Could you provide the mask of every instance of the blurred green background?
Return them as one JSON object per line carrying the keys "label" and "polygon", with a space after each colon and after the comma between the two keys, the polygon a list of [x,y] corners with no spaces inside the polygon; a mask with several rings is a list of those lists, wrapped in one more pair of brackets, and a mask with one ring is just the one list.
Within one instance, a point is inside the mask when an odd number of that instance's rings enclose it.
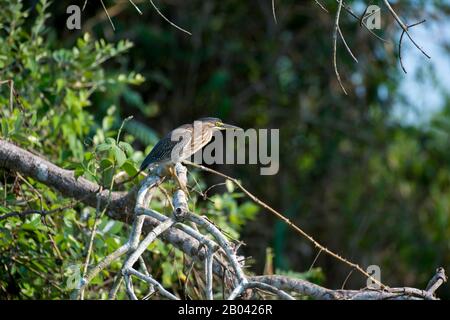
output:
{"label": "blurred green background", "polygon": [[[213,168],[240,179],[257,196],[286,215],[325,246],[362,266],[380,265],[383,284],[424,288],[438,266],[448,267],[450,260],[450,172],[449,27],[450,3],[446,1],[395,1],[395,9],[408,24],[427,18],[426,23],[410,30],[425,50],[431,48],[432,61],[425,59],[405,36],[402,54],[408,74],[403,74],[398,61],[398,41],[401,31],[380,1],[346,1],[359,15],[367,4],[378,4],[381,8],[382,27],[375,32],[387,41],[380,41],[360,26],[357,20],[342,11],[340,27],[359,62],[355,64],[339,40],[337,54],[338,67],[348,95],[340,89],[332,65],[333,49],[332,34],[337,1],[321,1],[330,13],[325,12],[313,1],[276,1],[277,25],[273,19],[271,1],[250,0],[246,1],[155,1],[163,13],[177,24],[192,32],[190,36],[172,27],[159,16],[148,1],[135,1],[144,14],[139,14],[128,1],[105,1],[115,27],[114,32],[99,2],[89,0],[82,15],[82,30],[71,31],[66,28],[67,2],[57,0],[44,10],[42,1],[0,1],[0,80],[13,79],[23,106],[9,110],[9,87],[0,87],[2,137],[43,154],[58,165],[77,169],[78,173],[94,180],[108,175],[92,151],[107,137],[114,137],[124,119],[133,116],[124,126],[124,140],[135,150],[125,155],[131,167],[136,167],[160,136],[177,126],[203,116],[214,116],[243,128],[280,128],[280,170],[275,176],[261,176],[256,165],[217,165]],[[61,283],[66,277],[67,262],[82,263],[93,215],[92,209],[77,206],[45,223],[39,218],[0,220],[0,296],[8,298],[59,298],[63,291],[48,285]],[[245,242],[242,252],[252,258],[250,270],[258,274],[265,272],[293,273],[332,288],[340,288],[350,271],[348,267],[323,254],[314,262],[313,275],[307,273],[319,251],[267,212],[254,206],[237,191],[221,186],[211,191],[212,202],[194,198],[197,206]],[[44,205],[51,208],[62,204],[61,196],[38,183],[0,169],[1,190],[0,209],[5,212],[41,205],[31,187],[42,191]],[[177,291],[179,271],[173,272],[168,256],[182,264],[181,255],[160,242],[151,253],[154,271]],[[128,236],[126,227],[103,218],[104,234],[96,245],[95,262],[116,247]],[[103,289],[111,275],[106,271],[97,281],[90,297],[105,297]],[[354,271],[346,283],[345,288],[365,287],[365,279]],[[195,175],[203,189],[221,180],[197,171]],[[112,154],[113,172],[123,166],[120,155]],[[49,277],[31,276],[30,268]],[[449,298],[448,286],[441,290],[441,296]],[[90,172],[90,166],[101,168],[97,172]],[[273,269],[267,262],[272,256],[273,251]]]}

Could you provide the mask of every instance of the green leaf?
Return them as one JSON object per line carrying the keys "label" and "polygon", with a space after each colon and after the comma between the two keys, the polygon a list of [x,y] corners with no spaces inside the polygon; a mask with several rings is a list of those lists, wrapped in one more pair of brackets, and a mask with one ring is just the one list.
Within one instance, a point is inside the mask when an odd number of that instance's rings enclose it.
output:
{"label": "green leaf", "polygon": [[22,114],[19,113],[17,116],[14,126],[15,128],[15,132],[20,132],[21,126],[22,128],[23,118]]}
{"label": "green leaf", "polygon": [[112,149],[114,156],[115,159],[118,166],[120,167],[125,163],[126,159],[127,159],[125,153],[122,151],[123,150],[116,145],[114,145]]}
{"label": "green leaf", "polygon": [[3,118],[1,122],[1,126],[2,132],[3,137],[8,137],[9,130],[8,123],[6,118]]}
{"label": "green leaf", "polygon": [[105,170],[113,167],[114,163],[109,159],[107,158],[100,160],[100,168],[101,170]]}
{"label": "green leaf", "polygon": [[130,177],[134,176],[138,171],[135,166],[133,162],[130,160],[128,160],[124,162],[124,163],[121,167]]}
{"label": "green leaf", "polygon": [[109,137],[105,139],[106,143],[110,145],[116,145],[116,140],[110,137]]}
{"label": "green leaf", "polygon": [[253,202],[247,201],[246,202],[242,204],[239,208],[239,211],[242,216],[243,216],[247,219],[252,219],[255,217],[259,210],[259,207],[255,204]]}
{"label": "green leaf", "polygon": [[111,149],[112,145],[107,143],[103,143],[101,144],[96,147],[96,151],[98,152],[101,152],[106,151]]}
{"label": "green leaf", "polygon": [[79,167],[75,169],[74,173],[75,179],[77,179],[84,174],[85,170],[83,169],[85,168]]}
{"label": "green leaf", "polygon": [[132,146],[128,143],[122,141],[118,143],[120,144],[119,145],[122,150],[124,150],[129,157],[134,153],[134,150]]}
{"label": "green leaf", "polygon": [[91,152],[87,152],[84,154],[84,158],[86,161],[90,161],[93,157],[93,153]]}

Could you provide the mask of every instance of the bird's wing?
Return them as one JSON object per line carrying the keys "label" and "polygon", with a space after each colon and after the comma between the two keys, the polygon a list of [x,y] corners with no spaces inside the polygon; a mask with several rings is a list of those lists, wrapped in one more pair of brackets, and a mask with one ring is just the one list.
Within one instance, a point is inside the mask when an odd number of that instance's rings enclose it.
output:
{"label": "bird's wing", "polygon": [[190,143],[191,135],[185,129],[183,125],[181,127],[171,132],[165,136],[160,140],[158,142],[144,160],[141,165],[140,170],[144,170],[150,165],[154,163],[176,162],[180,159],[183,159],[182,151],[184,150],[186,145]]}

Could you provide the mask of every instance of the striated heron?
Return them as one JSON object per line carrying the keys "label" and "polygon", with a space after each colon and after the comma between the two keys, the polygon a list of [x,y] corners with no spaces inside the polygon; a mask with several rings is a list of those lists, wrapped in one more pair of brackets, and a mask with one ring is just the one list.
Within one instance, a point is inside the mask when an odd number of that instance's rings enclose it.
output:
{"label": "striated heron", "polygon": [[208,117],[199,119],[190,124],[184,124],[170,132],[160,140],[158,142],[144,160],[141,165],[139,172],[149,169],[151,170],[156,167],[159,166],[173,165],[186,159],[202,148],[210,142],[213,136],[216,131],[230,129],[235,130],[240,128],[235,126],[223,123],[220,119],[216,118]]}

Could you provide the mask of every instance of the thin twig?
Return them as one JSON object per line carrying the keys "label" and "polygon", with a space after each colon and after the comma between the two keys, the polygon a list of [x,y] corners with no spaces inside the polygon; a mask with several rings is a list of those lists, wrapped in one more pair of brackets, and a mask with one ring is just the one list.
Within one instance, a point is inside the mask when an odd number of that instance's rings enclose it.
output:
{"label": "thin twig", "polygon": [[315,0],[315,2],[321,9],[327,13],[329,13],[329,12],[324,6],[324,5],[317,0]]}
{"label": "thin twig", "polygon": [[313,270],[312,269],[319,257],[322,252],[322,250],[319,250],[319,251],[315,257],[311,265],[310,264],[310,268],[307,270],[309,271]]}
{"label": "thin twig", "polygon": [[348,45],[345,39],[345,37],[344,37],[340,27],[339,26],[338,30],[340,37],[341,38],[343,42],[345,47],[350,55],[357,64],[358,62],[358,60],[357,59]]}
{"label": "thin twig", "polygon": [[272,0],[272,12],[275,24],[277,24],[277,19],[275,9],[275,0]]}
{"label": "thin twig", "polygon": [[431,59],[431,58],[416,42],[412,37],[409,32],[409,28],[420,24],[425,22],[425,20],[419,22],[408,26],[401,19],[397,14],[390,4],[388,0],[383,0],[384,4],[385,4],[389,11],[396,21],[399,26],[401,27],[402,31],[401,39],[403,38],[403,34],[406,33],[406,34],[410,40],[419,51],[429,59]]}
{"label": "thin twig", "polygon": [[347,95],[347,92],[341,80],[337,65],[337,36],[339,28],[340,12],[341,14],[342,4],[342,0],[339,0],[338,8],[336,14],[334,27],[333,34],[333,65],[335,74],[337,78],[339,84],[344,93]]}
{"label": "thin twig", "polygon": [[131,0],[128,1],[134,6],[134,7],[138,12],[141,16],[143,13],[142,12],[136,4]]}
{"label": "thin twig", "polygon": [[19,212],[17,211],[13,211],[0,216],[0,221],[11,217],[22,217],[22,218],[32,214],[38,214],[42,216],[42,217],[69,209],[74,207],[80,201],[76,201],[64,206],[50,210],[27,210]]}
{"label": "thin twig", "polygon": [[[353,11],[351,7],[349,6],[344,2],[342,2],[342,6],[347,13],[355,19],[355,20],[360,21],[361,18],[356,15]],[[367,31],[373,36],[377,38],[379,40],[386,43],[386,42],[390,42],[389,41],[381,37],[374,32],[364,23],[362,23],[362,24]],[[337,3],[340,0],[336,0]]]}
{"label": "thin twig", "polygon": [[429,282],[425,290],[429,293],[434,294],[437,289],[444,283],[447,282],[447,276],[446,276],[444,268],[441,267],[436,270],[436,274],[433,277]]}
{"label": "thin twig", "polygon": [[270,212],[290,226],[294,231],[302,236],[308,240],[316,247],[320,249],[324,252],[347,265],[357,270],[367,278],[371,279],[371,280],[380,285],[380,288],[386,288],[386,286],[376,279],[374,278],[358,265],[349,261],[343,257],[335,253],[319,243],[311,236],[293,223],[287,218],[283,215],[259,199],[245,188],[237,179],[233,178],[222,173],[199,164],[184,160],[184,163],[202,170],[215,174],[231,181],[240,189],[254,202],[260,206],[264,208]]}
{"label": "thin twig", "polygon": [[353,273],[355,269],[352,269],[348,274],[344,280],[343,285],[342,283],[341,289],[345,289],[344,288],[348,280]]}
{"label": "thin twig", "polygon": [[[407,72],[404,66],[402,56],[402,43],[404,34],[406,33],[408,33],[404,30],[403,29],[399,40],[399,49],[398,47],[399,53],[399,59],[401,67],[405,74],[407,73]],[[426,22],[426,20],[422,20],[422,21],[409,25],[408,28],[411,28],[418,25]],[[429,56],[425,54],[428,58],[430,58]]]}
{"label": "thin twig", "polygon": [[105,12],[112,27],[113,31],[115,31],[115,27],[113,22],[109,14],[103,1],[104,0],[100,0],[101,3]]}
{"label": "thin twig", "polygon": [[177,29],[189,35],[192,35],[191,32],[188,31],[182,28],[171,21],[165,16],[162,13],[158,8],[153,2],[152,0],[149,0],[151,4],[153,7],[162,18],[171,25]]}

